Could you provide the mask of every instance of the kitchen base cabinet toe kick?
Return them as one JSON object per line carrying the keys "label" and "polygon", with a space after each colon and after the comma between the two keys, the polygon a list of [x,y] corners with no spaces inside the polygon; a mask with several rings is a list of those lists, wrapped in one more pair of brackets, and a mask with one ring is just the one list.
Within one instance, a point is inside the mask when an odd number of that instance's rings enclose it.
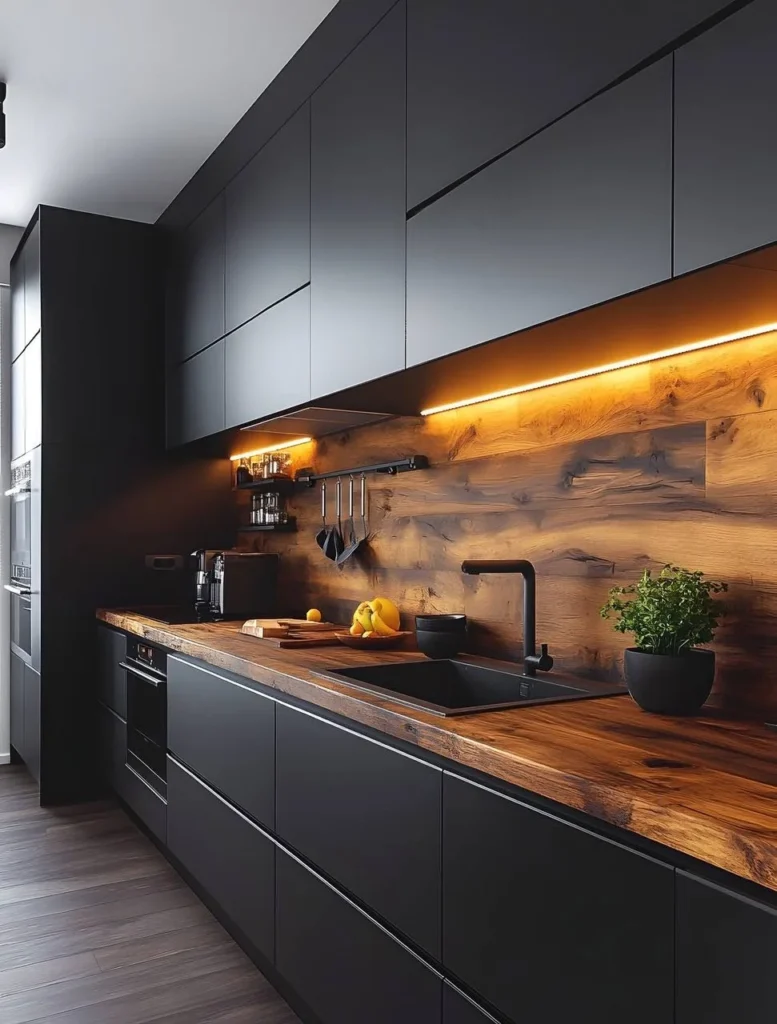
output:
{"label": "kitchen base cabinet toe kick", "polygon": [[[698,879],[677,861],[629,843],[628,833],[603,834],[592,819],[560,815],[526,793],[431,756],[415,757],[403,744],[251,681],[179,655],[169,657],[166,827],[144,818],[117,753],[127,727],[113,708],[102,707],[104,766],[114,789],[136,810],[175,864],[306,1023],[327,1024],[554,1024],[573,1020],[585,1024],[729,1024],[761,1024],[777,1012],[765,975],[777,952],[777,897],[754,886],[712,884],[703,865]],[[110,677],[120,641],[114,635],[102,663],[101,697],[121,706],[123,680]],[[708,988],[718,984],[723,1010]],[[704,965],[716,963],[717,984]]]}

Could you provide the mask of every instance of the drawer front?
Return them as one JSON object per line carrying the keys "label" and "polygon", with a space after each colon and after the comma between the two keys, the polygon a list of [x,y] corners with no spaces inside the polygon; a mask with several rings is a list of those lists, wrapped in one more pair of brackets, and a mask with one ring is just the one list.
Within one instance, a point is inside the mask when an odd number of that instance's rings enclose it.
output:
{"label": "drawer front", "polygon": [[321,879],[279,848],[277,852],[277,903],[276,968],[323,1024],[441,1024],[441,978],[414,955]]}
{"label": "drawer front", "polygon": [[274,956],[275,886],[275,845],[263,832],[186,769],[168,756],[168,823],[167,840],[169,850],[202,886],[251,943],[271,962]]}
{"label": "drawer front", "polygon": [[99,701],[119,715],[122,719],[126,720],[127,708],[126,681],[126,671],[118,666],[126,659],[126,636],[101,625],[98,629],[97,652],[97,681]]}
{"label": "drawer front", "polygon": [[671,1024],[674,1018],[674,869],[550,815],[446,772],[444,778],[443,819],[443,880],[444,964],[453,974],[511,1021],[589,1021],[603,1024]]}
{"label": "drawer front", "polygon": [[100,767],[105,786],[122,796],[122,789],[126,764],[127,745],[126,740],[126,723],[117,716],[113,711],[102,705],[98,705],[98,722],[100,746]]}
{"label": "drawer front", "polygon": [[259,693],[184,659],[171,656],[168,660],[168,747],[178,760],[189,766],[217,790],[259,822],[273,829],[275,818],[275,702]]}
{"label": "drawer front", "polygon": [[440,856],[441,770],[303,712],[279,705],[277,709],[276,754],[277,790],[276,824],[278,834],[300,853],[393,926],[436,957],[440,950]]}
{"label": "drawer front", "polygon": [[162,844],[166,843],[167,834],[167,803],[131,768],[125,764],[121,768],[116,790],[138,817]]}

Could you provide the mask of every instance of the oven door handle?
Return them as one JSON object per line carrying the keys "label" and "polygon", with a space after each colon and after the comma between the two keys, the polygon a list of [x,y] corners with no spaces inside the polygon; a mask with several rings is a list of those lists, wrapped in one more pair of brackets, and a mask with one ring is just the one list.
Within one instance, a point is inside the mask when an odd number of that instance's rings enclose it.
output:
{"label": "oven door handle", "polygon": [[14,584],[4,584],[3,587],[8,592],[20,597],[31,597],[32,592],[29,588],[25,588]]}
{"label": "oven door handle", "polygon": [[150,674],[137,667],[136,666],[125,661],[118,662],[120,669],[121,667],[155,688],[159,688],[161,681]]}

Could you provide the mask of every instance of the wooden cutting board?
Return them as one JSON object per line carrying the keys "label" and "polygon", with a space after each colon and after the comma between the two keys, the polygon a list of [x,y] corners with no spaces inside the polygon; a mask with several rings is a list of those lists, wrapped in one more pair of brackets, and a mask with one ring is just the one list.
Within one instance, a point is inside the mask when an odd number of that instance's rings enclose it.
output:
{"label": "wooden cutting board", "polygon": [[318,623],[295,619],[281,619],[277,620],[261,619],[253,619],[246,622],[241,628],[241,632],[276,648],[297,648],[338,645],[336,632],[345,631],[347,627],[329,623]]}

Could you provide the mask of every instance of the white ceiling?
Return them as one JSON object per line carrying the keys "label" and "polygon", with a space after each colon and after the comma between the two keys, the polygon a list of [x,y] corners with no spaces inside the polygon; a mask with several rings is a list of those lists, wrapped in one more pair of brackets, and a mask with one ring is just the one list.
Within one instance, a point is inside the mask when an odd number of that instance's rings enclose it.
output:
{"label": "white ceiling", "polygon": [[8,82],[6,113],[7,145],[0,153],[0,222],[25,225],[38,202],[153,222],[337,2],[334,0],[0,0],[0,79]]}

